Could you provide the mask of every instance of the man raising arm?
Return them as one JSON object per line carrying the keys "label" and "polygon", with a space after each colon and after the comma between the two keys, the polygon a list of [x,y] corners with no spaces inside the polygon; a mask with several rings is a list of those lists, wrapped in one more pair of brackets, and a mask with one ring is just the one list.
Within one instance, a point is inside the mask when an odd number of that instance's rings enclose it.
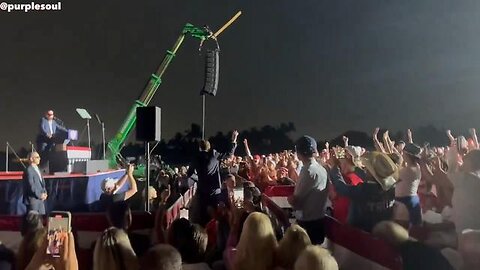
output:
{"label": "man raising arm", "polygon": [[[127,169],[126,174],[117,182],[115,182],[115,179],[108,178],[104,180],[102,184],[102,188],[103,192],[100,197],[100,201],[102,206],[102,210],[106,210],[111,204],[127,200],[137,193],[137,186],[136,181],[133,175],[134,166],[130,164]],[[118,192],[126,182],[128,180],[129,184],[129,188],[127,191],[119,193]]]}

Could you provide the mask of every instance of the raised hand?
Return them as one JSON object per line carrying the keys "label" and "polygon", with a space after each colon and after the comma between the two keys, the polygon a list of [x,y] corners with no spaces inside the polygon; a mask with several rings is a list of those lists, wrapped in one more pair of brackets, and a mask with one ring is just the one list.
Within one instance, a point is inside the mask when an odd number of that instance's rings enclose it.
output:
{"label": "raised hand", "polygon": [[451,140],[455,140],[455,138],[452,134],[451,130],[447,130],[447,132],[446,132],[449,139]]}
{"label": "raised hand", "polygon": [[235,142],[236,143],[239,133],[237,130],[234,130],[232,133],[232,142]]}
{"label": "raised hand", "polygon": [[347,136],[343,136],[344,145],[345,147],[348,146],[349,138]]}
{"label": "raised hand", "polygon": [[333,150],[334,153],[329,155],[329,157],[327,161],[326,162],[327,165],[331,168],[333,168],[335,166],[339,166],[340,163],[338,158],[336,154],[335,155],[335,150]]}
{"label": "raised hand", "polygon": [[389,143],[390,141],[390,146],[393,147],[395,147],[396,142],[395,141],[391,141],[390,139]]}
{"label": "raised hand", "polygon": [[479,145],[478,139],[475,128],[472,128],[468,131],[470,131],[471,137],[473,140],[473,145],[475,149],[479,149],[480,147],[480,143]]}
{"label": "raised hand", "polygon": [[474,137],[476,136],[476,129],[474,128],[470,128],[469,131],[471,136]]}
{"label": "raised hand", "polygon": [[167,201],[171,194],[171,188],[169,184],[168,187],[164,190],[161,192],[160,199],[160,203],[166,203],[166,201]]}
{"label": "raised hand", "polygon": [[127,174],[129,175],[133,175],[134,170],[134,166],[133,164],[129,164],[127,170]]}
{"label": "raised hand", "polygon": [[451,143],[451,146],[455,144],[455,142],[456,144],[455,139],[452,134],[451,130],[447,130],[446,132],[447,136],[449,139]]}
{"label": "raised hand", "polygon": [[440,156],[439,158],[438,156],[434,158],[432,163],[433,167],[432,165],[433,169],[432,167],[434,173],[441,173],[445,174],[446,173],[443,169],[441,165],[441,163]]}
{"label": "raised hand", "polygon": [[407,135],[408,141],[409,143],[413,143],[413,135],[411,129],[407,129]]}
{"label": "raised hand", "polygon": [[63,244],[60,249],[60,258],[55,258],[49,254],[46,254],[46,250],[48,245],[48,240],[49,239],[45,238],[40,248],[39,247],[30,262],[26,268],[26,270],[53,269],[60,270],[78,270],[78,262],[76,254],[73,234],[71,233],[65,233],[62,237]]}

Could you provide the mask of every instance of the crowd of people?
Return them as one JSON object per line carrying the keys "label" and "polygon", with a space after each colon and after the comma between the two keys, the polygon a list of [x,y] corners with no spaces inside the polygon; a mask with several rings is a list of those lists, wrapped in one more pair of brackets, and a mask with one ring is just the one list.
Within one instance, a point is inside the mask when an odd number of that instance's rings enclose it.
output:
{"label": "crowd of people", "polygon": [[[218,152],[206,141],[200,141],[199,152],[190,165],[174,169],[173,173],[161,171],[147,194],[155,211],[155,224],[151,241],[138,248],[138,242],[128,230],[132,221],[128,200],[137,190],[128,190],[127,194],[112,196],[118,185],[105,186],[105,207],[111,227],[103,232],[94,245],[93,269],[229,269],[237,270],[300,269],[339,269],[339,265],[327,244],[324,220],[327,214],[342,223],[384,240],[401,254],[404,269],[480,269],[480,210],[476,196],[480,188],[480,148],[475,130],[471,129],[468,138],[446,132],[451,144],[441,147],[415,144],[413,133],[408,129],[406,141],[392,141],[387,130],[379,139],[378,128],[373,133],[374,150],[348,144],[350,139],[344,136],[344,145],[331,147],[328,143],[320,150],[315,139],[305,135],[296,141],[295,149],[266,155],[253,154],[246,138],[243,142],[247,155],[243,157],[235,156],[238,132],[233,132],[231,148],[225,153]],[[42,269],[52,264],[57,269],[78,269],[73,233],[66,235],[65,244],[60,248],[61,258],[53,259],[45,254],[47,233],[41,222],[41,215],[32,211],[27,214],[22,231],[23,239],[17,255],[16,269]],[[293,186],[295,192],[287,198],[297,220],[285,231],[280,229],[275,219],[262,204],[261,195],[270,186]],[[197,182],[197,192],[189,208],[189,218],[176,219],[171,225],[166,223],[165,212],[171,200]],[[132,182],[131,167],[123,180]]]}

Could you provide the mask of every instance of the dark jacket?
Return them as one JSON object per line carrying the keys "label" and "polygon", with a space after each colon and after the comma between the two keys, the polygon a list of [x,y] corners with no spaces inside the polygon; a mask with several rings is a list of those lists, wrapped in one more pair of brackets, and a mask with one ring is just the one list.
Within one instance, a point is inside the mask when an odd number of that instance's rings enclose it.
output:
{"label": "dark jacket", "polygon": [[[48,121],[48,119],[44,117],[40,119],[40,132],[39,134],[43,136],[46,136],[51,133]],[[52,119],[52,130],[54,132],[50,135],[54,135],[59,131],[67,132],[65,131],[67,131],[65,127],[64,127],[60,124],[54,119],[53,121]]]}
{"label": "dark jacket", "polygon": [[33,200],[37,200],[41,202],[41,197],[42,193],[46,193],[45,182],[40,177],[32,165],[30,165],[25,171],[23,175],[23,203],[27,205],[31,204]]}
{"label": "dark jacket", "polygon": [[365,181],[355,186],[346,184],[342,176],[339,167],[334,167],[330,173],[330,177],[337,193],[343,196],[348,197],[351,201],[349,208],[348,223],[369,233],[378,222],[391,219],[393,214],[393,207],[395,200],[395,191],[394,186],[385,192],[377,182],[369,181]]}
{"label": "dark jacket", "polygon": [[210,195],[214,194],[217,190],[221,188],[220,167],[220,161],[229,157],[234,154],[237,145],[234,143],[232,143],[228,152],[225,153],[221,153],[212,148],[209,152],[201,151],[197,155],[192,162],[188,172],[189,178],[194,172],[196,170],[198,177],[197,191],[202,195]]}

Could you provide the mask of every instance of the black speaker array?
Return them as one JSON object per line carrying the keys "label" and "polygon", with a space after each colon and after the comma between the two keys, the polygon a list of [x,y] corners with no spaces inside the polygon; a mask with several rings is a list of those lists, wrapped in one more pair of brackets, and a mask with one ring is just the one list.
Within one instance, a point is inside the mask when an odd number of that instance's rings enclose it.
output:
{"label": "black speaker array", "polygon": [[136,111],[136,118],[137,116],[136,125],[136,140],[139,141],[149,142],[156,141],[161,141],[161,108],[154,106],[148,107],[138,107]]}
{"label": "black speaker array", "polygon": [[205,77],[204,86],[200,94],[203,95],[207,94],[212,96],[216,95],[218,89],[219,69],[219,49],[213,50],[207,50],[205,58]]}

